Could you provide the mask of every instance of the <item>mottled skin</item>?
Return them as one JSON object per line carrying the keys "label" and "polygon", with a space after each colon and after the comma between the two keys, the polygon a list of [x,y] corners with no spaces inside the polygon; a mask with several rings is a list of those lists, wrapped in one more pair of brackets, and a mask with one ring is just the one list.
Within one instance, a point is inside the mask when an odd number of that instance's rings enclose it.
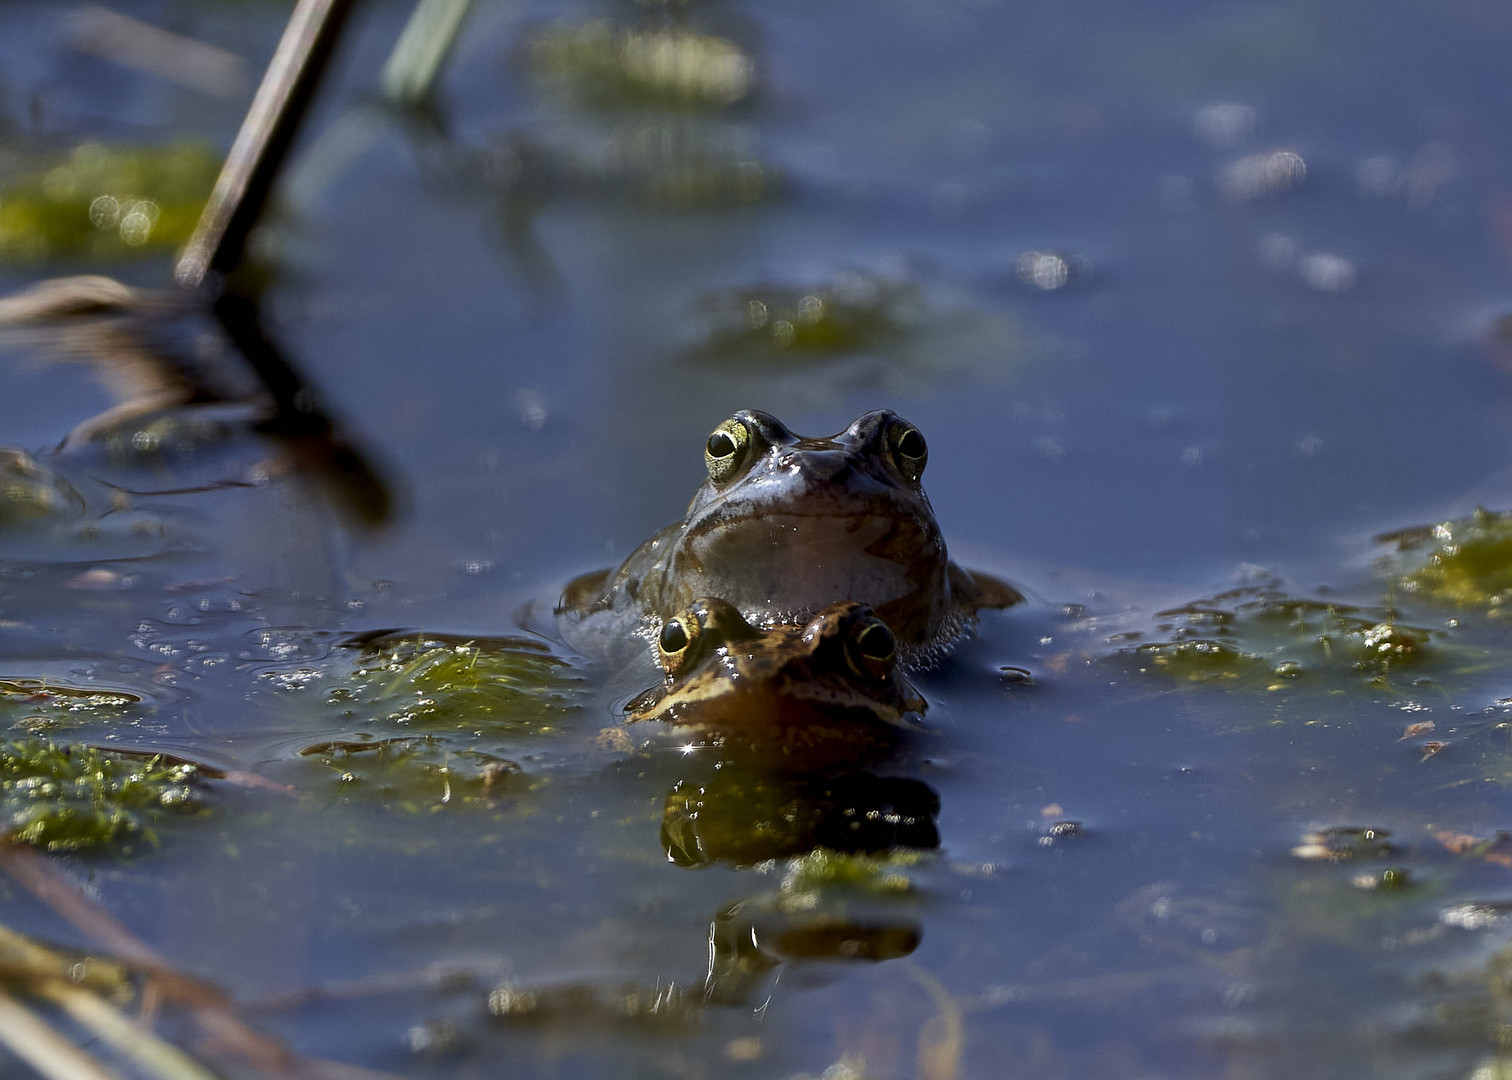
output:
{"label": "mottled skin", "polygon": [[664,684],[642,694],[625,708],[631,722],[657,720],[694,733],[720,748],[764,760],[806,769],[862,760],[890,746],[901,732],[913,729],[927,704],[898,669],[895,637],[867,606],[847,600],[827,606],[805,624],[755,628],[730,603],[703,597],[665,621],[658,642],[658,662],[665,674]]}
{"label": "mottled skin", "polygon": [[656,625],[702,596],[723,597],[755,625],[797,624],[834,601],[853,600],[871,606],[897,636],[905,663],[926,663],[970,629],[979,609],[1011,606],[1023,598],[1010,584],[953,565],[920,481],[928,451],[919,430],[888,409],[865,413],[840,434],[827,438],[798,437],[769,413],[743,409],[717,428],[706,443],[705,460],[709,474],[682,518],[643,544],[616,569],[583,576],[567,586],[560,610],[585,615],[605,610],[637,612]]}

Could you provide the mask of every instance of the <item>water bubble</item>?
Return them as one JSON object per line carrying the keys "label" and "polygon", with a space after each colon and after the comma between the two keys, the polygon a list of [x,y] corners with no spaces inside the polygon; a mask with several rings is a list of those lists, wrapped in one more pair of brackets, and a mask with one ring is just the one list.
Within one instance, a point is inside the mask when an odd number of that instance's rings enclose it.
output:
{"label": "water bubble", "polygon": [[1287,148],[1248,155],[1224,167],[1219,174],[1219,187],[1226,197],[1235,202],[1252,200],[1263,196],[1282,193],[1298,187],[1306,177],[1306,164],[1300,154]]}
{"label": "water bubble", "polygon": [[139,246],[147,242],[160,213],[158,205],[150,200],[139,200],[128,205],[119,223],[119,230],[122,241],[131,246]]}
{"label": "water bubble", "polygon": [[1072,268],[1068,259],[1058,253],[1046,251],[1026,251],[1016,261],[1016,272],[1019,279],[1025,285],[1044,291],[1055,291],[1065,286],[1071,278]]}
{"label": "water bubble", "polygon": [[119,223],[121,215],[121,208],[117,199],[108,195],[102,195],[92,201],[89,208],[89,214],[91,222],[97,229],[108,229],[116,227]]}
{"label": "water bubble", "polygon": [[533,431],[539,431],[544,425],[548,416],[548,412],[544,396],[537,391],[522,387],[516,394],[516,403],[522,421],[527,428]]}
{"label": "water bubble", "polygon": [[1301,258],[1297,265],[1298,275],[1304,283],[1314,290],[1327,293],[1338,294],[1350,291],[1355,284],[1356,272],[1353,263],[1343,257],[1325,253],[1311,253]]}

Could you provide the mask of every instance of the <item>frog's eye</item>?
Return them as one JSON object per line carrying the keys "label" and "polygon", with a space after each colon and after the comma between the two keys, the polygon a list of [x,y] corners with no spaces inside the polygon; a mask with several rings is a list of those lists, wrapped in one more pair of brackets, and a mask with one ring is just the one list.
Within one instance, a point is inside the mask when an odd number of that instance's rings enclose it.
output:
{"label": "frog's eye", "polygon": [[896,639],[884,623],[872,617],[859,623],[849,639],[848,655],[853,667],[860,673],[876,677],[886,676],[896,656]]}
{"label": "frog's eye", "polygon": [[897,468],[909,481],[917,481],[921,476],[927,462],[928,450],[924,437],[918,428],[905,421],[896,420],[888,432],[888,445]]}
{"label": "frog's eye", "polygon": [[675,656],[685,651],[690,643],[689,635],[679,619],[674,618],[667,620],[664,624],[658,639],[658,645],[661,652],[664,656]]}
{"label": "frog's eye", "polygon": [[745,459],[751,442],[750,432],[744,423],[737,419],[730,419],[718,426],[707,440],[705,451],[706,466],[711,481],[717,485],[725,483],[734,476]]}

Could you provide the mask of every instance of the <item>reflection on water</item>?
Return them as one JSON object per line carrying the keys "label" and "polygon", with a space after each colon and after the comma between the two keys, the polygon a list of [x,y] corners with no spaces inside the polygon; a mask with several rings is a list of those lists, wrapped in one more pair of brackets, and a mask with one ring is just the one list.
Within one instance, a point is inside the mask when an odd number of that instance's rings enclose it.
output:
{"label": "reflection on water", "polygon": [[[30,849],[4,849],[0,918],[40,949],[6,989],[78,1045],[129,1068],[48,994],[81,947],[120,959],[89,991],[177,992],[157,1030],[219,1069],[276,1071],[277,1047],[398,1075],[894,1077],[1032,1076],[1500,1076],[1505,1070],[1512,739],[1507,630],[1506,135],[1504,71],[1512,20],[1496,6],[1360,9],[1277,2],[1232,9],[873,4],[865,13],[731,4],[474,10],[423,110],[400,116],[367,107],[405,10],[365,8],[306,137],[279,215],[253,243],[260,273],[215,313],[189,309],[153,288],[240,113],[142,68],[72,51],[62,12],[26,3],[0,13],[0,283],[11,296],[40,277],[105,273],[5,311],[0,361],[12,393],[0,470],[0,814]],[[612,564],[682,510],[711,427],[740,407],[773,411],[798,431],[828,431],[881,406],[909,416],[930,438],[929,494],[954,556],[1027,586],[1031,603],[984,618],[979,636],[917,682],[929,723],[870,760],[821,770],[764,770],[625,715],[624,704],[660,677],[647,653],[620,665],[565,645],[548,613],[569,579]],[[120,13],[264,61],[285,10],[129,0]]]}

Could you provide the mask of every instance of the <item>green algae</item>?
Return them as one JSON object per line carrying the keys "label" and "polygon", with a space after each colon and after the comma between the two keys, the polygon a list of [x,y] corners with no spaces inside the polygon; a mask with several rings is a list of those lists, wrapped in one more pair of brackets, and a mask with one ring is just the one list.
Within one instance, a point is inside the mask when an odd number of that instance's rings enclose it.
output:
{"label": "green algae", "polygon": [[756,63],[734,42],[727,38],[667,25],[620,26],[607,19],[594,19],[579,23],[564,22],[537,30],[527,42],[526,53],[532,75],[542,87],[574,103],[592,107],[651,107],[692,109],[723,109],[746,101],[756,90]]}
{"label": "green algae", "polygon": [[541,640],[524,637],[466,639],[424,634],[384,636],[366,644],[350,677],[330,694],[330,703],[369,720],[432,733],[475,730],[484,725],[490,734],[544,735],[552,733],[562,718],[578,710],[583,681],[569,662]]}
{"label": "green algae", "polygon": [[815,906],[820,897],[842,892],[874,897],[904,897],[915,890],[914,883],[905,871],[920,864],[927,857],[921,852],[900,851],[887,854],[844,853],[824,848],[819,848],[789,860],[778,890],[778,907],[783,910],[806,910]]}
{"label": "green algae", "polygon": [[192,231],[220,167],[219,157],[205,144],[184,141],[158,147],[115,147],[96,142],[83,142],[59,160],[37,162],[0,180],[0,262],[31,262],[59,258],[108,261],[177,249]]}
{"label": "green algae", "polygon": [[358,644],[360,651],[350,671],[327,696],[327,703],[357,723],[352,735],[311,744],[300,751],[303,758],[324,768],[344,799],[373,798],[403,812],[428,812],[457,807],[494,807],[532,791],[542,780],[528,775],[518,759],[544,756],[568,737],[568,719],[580,710],[583,681],[571,664],[540,640],[523,637],[463,639],[439,635],[381,635]]}
{"label": "green algae", "polygon": [[1331,687],[1351,683],[1384,684],[1406,672],[1422,668],[1444,651],[1432,631],[1401,622],[1394,611],[1295,597],[1271,583],[1243,587],[1157,613],[1159,640],[1142,642],[1124,651],[1136,659],[1142,671],[1161,674],[1185,683],[1224,682],[1278,689],[1317,673],[1329,676]]}
{"label": "green algae", "polygon": [[706,325],[703,341],[695,351],[699,359],[717,362],[750,358],[801,360],[876,347],[896,340],[921,323],[926,309],[923,293],[917,285],[859,273],[845,273],[828,282],[804,287],[770,284],[712,294],[700,302],[700,313]]}
{"label": "green algae", "polygon": [[127,853],[127,841],[140,837],[155,842],[152,825],[166,814],[198,810],[202,807],[195,765],[157,758],[124,757],[90,746],[56,744],[50,740],[34,737],[0,740],[0,823],[11,840],[27,843],[51,852],[93,851],[113,847]]}
{"label": "green algae", "polygon": [[478,749],[456,747],[444,737],[422,736],[375,739],[332,740],[304,747],[299,753],[326,768],[345,798],[376,797],[395,809],[410,813],[434,812],[451,807],[476,806],[493,807],[531,791],[539,781],[526,776],[518,763]]}
{"label": "green algae", "polygon": [[1482,609],[1498,619],[1512,615],[1512,515],[1480,509],[1468,517],[1391,534],[1379,538],[1395,544],[1399,554],[1417,565],[1398,572],[1393,580],[1401,594],[1453,607]]}

